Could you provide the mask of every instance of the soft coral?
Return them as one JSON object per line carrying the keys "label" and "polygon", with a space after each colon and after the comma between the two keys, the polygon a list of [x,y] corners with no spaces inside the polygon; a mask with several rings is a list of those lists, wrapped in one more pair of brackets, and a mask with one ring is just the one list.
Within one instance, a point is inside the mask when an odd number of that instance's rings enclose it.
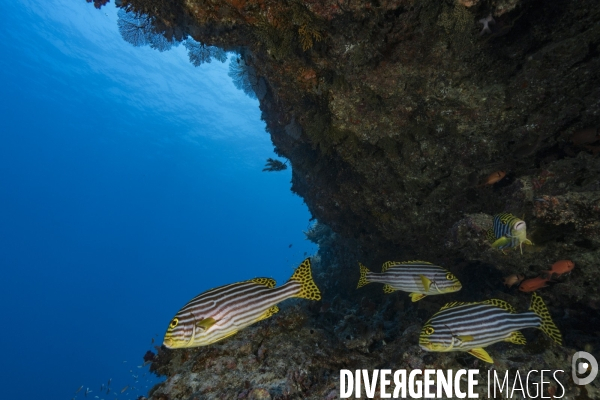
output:
{"label": "soft coral", "polygon": [[98,9],[99,9],[103,6],[107,4],[110,0],[85,0],[89,3],[94,3],[94,7]]}

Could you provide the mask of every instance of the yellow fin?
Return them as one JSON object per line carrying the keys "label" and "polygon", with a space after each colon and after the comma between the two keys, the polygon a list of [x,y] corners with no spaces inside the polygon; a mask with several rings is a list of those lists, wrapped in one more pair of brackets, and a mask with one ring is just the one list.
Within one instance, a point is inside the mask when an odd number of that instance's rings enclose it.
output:
{"label": "yellow fin", "polygon": [[321,294],[319,289],[315,283],[312,277],[310,259],[306,258],[300,265],[296,270],[290,279],[290,281],[294,280],[300,283],[301,287],[299,293],[295,295],[298,297],[303,298],[311,300],[321,300]]}
{"label": "yellow fin", "polygon": [[392,266],[398,264],[397,262],[390,261],[383,263],[381,270],[382,273],[386,271]]}
{"label": "yellow fin", "polygon": [[201,329],[206,330],[210,328],[212,326],[217,322],[214,318],[210,317],[209,317],[196,322],[196,326]]}
{"label": "yellow fin", "polygon": [[365,266],[360,263],[359,262],[360,273],[360,277],[358,282],[357,289],[364,286],[369,283],[371,283],[367,280],[366,276],[370,271]]}
{"label": "yellow fin", "polygon": [[458,306],[473,304],[479,304],[476,302],[450,302],[448,303],[447,303],[443,306],[442,306],[438,312],[447,309],[452,308]]}
{"label": "yellow fin", "polygon": [[555,341],[557,344],[562,345],[562,336],[559,330],[552,320],[549,312],[546,306],[541,297],[534,292],[532,296],[531,304],[529,310],[532,311],[539,316],[542,320],[541,325],[539,328]]}
{"label": "yellow fin", "polygon": [[269,288],[273,288],[276,286],[276,282],[274,279],[270,278],[266,278],[262,277],[264,278],[255,278],[250,280],[251,282],[262,285],[266,286]]}
{"label": "yellow fin", "polygon": [[393,266],[407,265],[414,264],[426,264],[431,265],[431,263],[426,261],[417,260],[414,260],[410,261],[404,261],[400,262],[396,261],[391,261],[385,262],[382,266],[382,271],[380,272],[384,272]]}
{"label": "yellow fin", "polygon": [[277,313],[278,311],[279,313],[279,309],[276,305],[274,306],[273,306],[264,312],[257,320],[257,322],[268,318]]}
{"label": "yellow fin", "polygon": [[389,284],[385,284],[383,287],[383,292],[387,294],[391,293],[397,290],[390,285]]}
{"label": "yellow fin", "polygon": [[511,335],[507,338],[503,340],[510,343],[521,345],[525,345],[526,344],[526,340],[522,333],[518,331],[515,331],[511,333]]}
{"label": "yellow fin", "polygon": [[423,275],[419,275],[421,280],[422,285],[423,284],[425,291],[425,292],[429,292],[430,287],[431,283],[431,280],[427,278],[427,277]]}
{"label": "yellow fin", "polygon": [[487,239],[491,242],[494,242],[496,239],[493,228],[489,228],[486,233],[486,235]]}
{"label": "yellow fin", "polygon": [[418,293],[410,293],[410,295],[412,302],[415,302],[420,300],[427,296],[426,294]]}
{"label": "yellow fin", "polygon": [[447,303],[441,307],[439,311],[459,306],[475,304],[486,304],[498,307],[508,311],[511,313],[517,313],[513,306],[506,302],[502,300],[498,299],[490,299],[485,301],[477,302],[453,302]]}
{"label": "yellow fin", "polygon": [[483,348],[476,348],[468,351],[468,353],[472,355],[477,358],[489,363],[493,363],[493,359],[491,357]]}
{"label": "yellow fin", "polygon": [[471,335],[465,335],[461,336],[457,336],[457,338],[463,342],[472,342],[474,339],[475,338]]}
{"label": "yellow fin", "polygon": [[510,312],[511,313],[516,313],[516,309],[511,305],[505,301],[504,300],[496,299],[491,299],[480,302],[480,304],[487,304],[495,306],[501,308]]}
{"label": "yellow fin", "polygon": [[510,239],[505,236],[502,237],[493,242],[491,246],[494,248],[497,248],[506,246],[511,243]]}

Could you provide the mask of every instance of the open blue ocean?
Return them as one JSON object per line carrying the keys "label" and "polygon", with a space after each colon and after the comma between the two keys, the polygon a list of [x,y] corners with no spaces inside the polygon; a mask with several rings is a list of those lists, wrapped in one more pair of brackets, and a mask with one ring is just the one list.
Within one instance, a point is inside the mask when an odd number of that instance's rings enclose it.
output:
{"label": "open blue ocean", "polygon": [[[183,45],[164,52],[125,43],[118,30],[116,9],[113,3],[99,10],[82,0],[0,1],[0,10],[6,17],[0,27],[1,120],[0,155],[0,288],[2,358],[0,378],[3,399],[133,399],[146,394],[156,381],[141,357],[160,343],[171,318],[194,295],[216,286],[260,276],[286,281],[300,262],[317,249],[303,235],[310,223],[310,214],[300,198],[290,192],[291,171],[261,172],[268,157],[276,158],[256,101],[237,88],[228,75],[229,64],[215,61],[194,68]],[[109,378],[112,393],[106,394]]]}

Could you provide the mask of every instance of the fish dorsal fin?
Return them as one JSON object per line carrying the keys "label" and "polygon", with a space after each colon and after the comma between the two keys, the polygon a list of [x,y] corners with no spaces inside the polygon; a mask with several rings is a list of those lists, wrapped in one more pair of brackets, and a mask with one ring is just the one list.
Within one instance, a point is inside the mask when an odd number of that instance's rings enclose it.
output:
{"label": "fish dorsal fin", "polygon": [[511,313],[517,313],[513,306],[506,302],[502,300],[498,299],[490,299],[480,302],[453,302],[447,303],[437,312],[447,309],[451,308],[465,305],[486,304],[498,307],[508,311]]}
{"label": "fish dorsal fin", "polygon": [[475,348],[470,350],[467,352],[477,358],[489,363],[493,364],[493,360],[489,354],[482,348]]}
{"label": "fish dorsal fin", "polygon": [[410,295],[412,302],[415,302],[420,300],[427,296],[426,294],[418,293],[410,293]]}
{"label": "fish dorsal fin", "polygon": [[407,265],[414,264],[423,264],[432,265],[432,263],[426,261],[418,260],[412,260],[410,261],[405,261],[398,264],[402,264]]}
{"label": "fish dorsal fin", "polygon": [[209,317],[196,322],[196,326],[201,329],[206,330],[210,328],[212,326],[217,322],[214,318],[210,317]]}
{"label": "fish dorsal fin", "polygon": [[387,294],[395,291],[397,290],[388,284],[385,284],[383,287],[383,292]]}
{"label": "fish dorsal fin", "polygon": [[262,278],[256,278],[249,280],[252,282],[257,284],[266,286],[269,288],[273,288],[276,286],[276,282],[274,279],[270,278],[260,277]]}
{"label": "fish dorsal fin", "polygon": [[480,304],[487,304],[501,308],[513,314],[517,312],[515,308],[504,300],[496,299],[491,299],[480,302]]}
{"label": "fish dorsal fin", "polygon": [[427,277],[423,275],[419,275],[421,282],[422,283],[425,290],[425,292],[429,292],[430,287],[431,283],[431,280],[427,278]]}
{"label": "fish dorsal fin", "polygon": [[459,306],[466,305],[475,304],[479,304],[475,302],[449,302],[442,306],[438,312],[443,310]]}
{"label": "fish dorsal fin", "polygon": [[414,260],[410,261],[404,261],[400,262],[396,261],[391,261],[385,262],[382,266],[382,271],[380,272],[384,272],[393,266],[407,265],[416,264],[423,264],[432,265],[432,263],[424,261],[418,260]]}
{"label": "fish dorsal fin", "polygon": [[498,217],[500,222],[505,225],[509,223],[512,219],[518,219],[513,214],[509,213],[501,213],[496,215]]}
{"label": "fish dorsal fin", "polygon": [[526,344],[526,340],[524,336],[521,332],[517,331],[515,331],[511,333],[511,335],[507,338],[503,340],[510,343],[521,345],[525,345]]}
{"label": "fish dorsal fin", "polygon": [[397,262],[390,261],[383,263],[381,270],[382,273],[386,271],[392,266],[398,264]]}

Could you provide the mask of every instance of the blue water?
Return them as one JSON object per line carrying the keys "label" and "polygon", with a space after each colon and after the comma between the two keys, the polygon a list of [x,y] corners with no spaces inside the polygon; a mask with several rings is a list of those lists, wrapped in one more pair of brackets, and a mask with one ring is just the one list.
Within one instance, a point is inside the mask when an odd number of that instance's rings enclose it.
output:
{"label": "blue water", "polygon": [[157,379],[148,379],[142,358],[154,337],[159,344],[171,317],[191,297],[214,286],[258,276],[271,276],[281,283],[289,278],[295,266],[316,249],[303,236],[311,217],[301,199],[290,192],[290,171],[271,173],[260,172],[267,158],[275,156],[256,102],[235,88],[227,74],[228,65],[215,62],[196,68],[189,63],[183,46],[163,53],[147,48],[134,48],[119,37],[114,4],[97,11],[83,0],[23,1],[0,3],[0,13],[11,16],[0,24],[1,123],[0,152],[0,294],[2,358],[0,373],[3,399],[71,399],[79,385],[94,391],[87,398],[116,398],[98,393],[101,385],[112,378],[113,391],[128,385],[140,388],[136,393],[129,388],[119,399],[143,395]]}

